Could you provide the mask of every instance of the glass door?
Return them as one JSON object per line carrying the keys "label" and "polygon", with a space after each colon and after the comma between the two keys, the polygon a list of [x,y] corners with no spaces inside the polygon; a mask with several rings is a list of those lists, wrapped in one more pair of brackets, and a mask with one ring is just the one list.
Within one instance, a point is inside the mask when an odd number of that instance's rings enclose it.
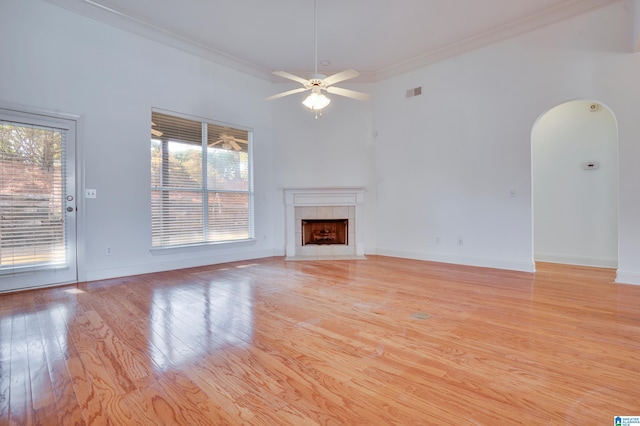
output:
{"label": "glass door", "polygon": [[0,109],[0,292],[12,291],[77,281],[76,254],[76,202],[75,179],[75,121],[13,112]]}

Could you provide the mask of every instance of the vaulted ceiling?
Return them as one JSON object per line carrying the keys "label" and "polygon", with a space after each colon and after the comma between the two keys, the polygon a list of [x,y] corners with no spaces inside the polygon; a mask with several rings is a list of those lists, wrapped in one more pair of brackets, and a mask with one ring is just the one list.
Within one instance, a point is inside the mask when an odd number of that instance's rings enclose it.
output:
{"label": "vaulted ceiling", "polygon": [[[325,74],[351,68],[359,71],[364,81],[375,81],[405,72],[598,8],[620,0],[317,0],[317,26],[319,71]],[[315,64],[314,45],[314,0],[45,0],[57,5],[125,29],[192,52],[266,79],[272,79],[271,71],[284,70],[302,75],[312,72]]]}

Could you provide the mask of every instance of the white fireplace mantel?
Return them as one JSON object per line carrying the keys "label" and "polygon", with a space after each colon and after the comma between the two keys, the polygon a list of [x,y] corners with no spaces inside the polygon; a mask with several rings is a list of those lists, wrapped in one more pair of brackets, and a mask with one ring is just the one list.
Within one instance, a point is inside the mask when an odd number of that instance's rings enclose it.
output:
{"label": "white fireplace mantel", "polygon": [[[286,255],[287,259],[298,259],[307,257],[301,250],[300,244],[297,244],[297,230],[300,219],[296,214],[296,207],[325,208],[332,207],[338,209],[344,207],[352,208],[355,212],[350,220],[350,232],[354,229],[354,236],[350,245],[353,252],[351,257],[364,258],[363,234],[364,222],[364,203],[365,187],[327,187],[325,188],[284,188],[285,209]],[[345,257],[328,254],[319,257]]]}

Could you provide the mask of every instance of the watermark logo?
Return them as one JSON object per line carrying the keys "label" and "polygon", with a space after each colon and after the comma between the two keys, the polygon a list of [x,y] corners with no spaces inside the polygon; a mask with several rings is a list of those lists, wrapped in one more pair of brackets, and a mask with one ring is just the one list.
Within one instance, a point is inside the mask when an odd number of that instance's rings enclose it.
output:
{"label": "watermark logo", "polygon": [[615,416],[614,419],[614,426],[640,426],[640,416]]}

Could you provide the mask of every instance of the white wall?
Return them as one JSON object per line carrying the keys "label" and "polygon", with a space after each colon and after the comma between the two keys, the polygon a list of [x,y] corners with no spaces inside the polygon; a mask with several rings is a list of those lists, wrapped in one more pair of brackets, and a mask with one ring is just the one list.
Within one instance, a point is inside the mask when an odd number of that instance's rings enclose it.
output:
{"label": "white wall", "polygon": [[[620,184],[619,239],[619,281],[640,282],[640,169],[633,164],[638,161],[640,124],[636,114],[640,107],[640,85],[636,82],[640,71],[640,57],[629,53],[628,41],[632,23],[629,2],[622,2],[426,68],[377,83],[375,99],[378,194],[378,251],[383,254],[521,270],[533,270],[531,167],[531,129],[539,116],[554,106],[576,98],[597,99],[610,106],[619,123]],[[423,85],[423,96],[406,99],[406,89]],[[457,236],[463,236],[464,245],[457,245]],[[509,198],[512,189],[516,189],[516,198]]]}
{"label": "white wall", "polygon": [[[80,278],[88,280],[234,260],[273,255],[274,234],[272,229],[275,193],[272,180],[271,119],[268,105],[262,100],[270,90],[270,84],[193,56],[78,15],[39,0],[3,0],[0,4],[0,59],[0,102],[81,115],[78,137],[84,176],[80,181],[84,187],[97,189],[97,198],[80,204],[81,234],[84,246]],[[256,209],[256,243],[158,255],[150,254],[150,174],[149,121],[152,106],[254,128],[254,142]],[[113,255],[105,256],[106,246],[112,247]]]}
{"label": "white wall", "polygon": [[[615,268],[617,264],[618,210],[617,124],[609,109],[587,100],[576,100],[559,105],[543,115],[535,125],[532,134],[533,199],[534,225],[534,257],[536,261],[544,261]],[[584,170],[584,163],[596,161],[600,164],[597,169]],[[591,105],[596,105],[596,111],[590,111]]]}
{"label": "white wall", "polygon": [[[372,132],[372,101],[364,102],[329,94],[332,101],[324,111],[323,116],[316,119],[313,113],[300,103],[307,94],[303,93],[272,101],[274,133],[273,138],[274,184],[281,193],[284,188],[340,187],[365,187],[364,224],[357,225],[364,234],[364,248],[367,253],[374,253],[376,245],[375,217],[376,207],[375,176],[375,150]],[[282,238],[277,247],[284,247],[284,199],[276,209],[276,216],[283,218],[274,224],[275,234]],[[370,93],[374,90],[370,84],[344,82],[339,85],[345,88]],[[296,87],[291,85],[276,84],[273,88],[273,94]]]}

